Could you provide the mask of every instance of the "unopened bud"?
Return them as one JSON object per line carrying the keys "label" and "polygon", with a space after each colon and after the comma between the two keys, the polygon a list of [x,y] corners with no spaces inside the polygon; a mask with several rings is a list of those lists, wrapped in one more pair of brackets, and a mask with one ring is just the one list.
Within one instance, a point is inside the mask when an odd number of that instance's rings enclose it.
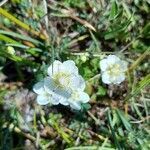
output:
{"label": "unopened bud", "polygon": [[8,53],[12,55],[16,54],[15,53],[15,51],[13,47],[9,46],[7,48]]}

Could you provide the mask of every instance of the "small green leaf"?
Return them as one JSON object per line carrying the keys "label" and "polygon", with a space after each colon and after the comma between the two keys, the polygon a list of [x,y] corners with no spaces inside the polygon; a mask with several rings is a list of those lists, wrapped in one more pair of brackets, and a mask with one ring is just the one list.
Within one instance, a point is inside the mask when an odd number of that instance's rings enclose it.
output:
{"label": "small green leaf", "polygon": [[128,120],[124,113],[122,111],[118,109],[116,109],[116,111],[119,117],[123,124],[126,129],[126,130],[131,131],[131,125]]}
{"label": "small green leaf", "polygon": [[81,109],[82,111],[86,111],[90,109],[91,107],[92,106],[88,103],[84,103],[82,104],[81,105]]}
{"label": "small green leaf", "polygon": [[150,37],[150,22],[148,22],[144,27],[142,33],[145,37]]}
{"label": "small green leaf", "polygon": [[120,144],[117,138],[115,131],[113,127],[111,115],[112,110],[109,109],[107,112],[107,116],[109,127],[110,125],[111,132],[115,145],[118,150],[122,149],[121,148]]}
{"label": "small green leaf", "polygon": [[109,18],[111,19],[115,19],[118,13],[118,7],[116,2],[115,0],[112,4],[112,5]]}
{"label": "small green leaf", "polygon": [[107,91],[103,86],[99,86],[98,90],[96,94],[99,96],[105,96]]}
{"label": "small green leaf", "polygon": [[0,34],[0,41],[5,41],[7,43],[18,44],[20,43],[15,40],[2,34]]}
{"label": "small green leaf", "polygon": [[18,38],[24,40],[29,41],[35,44],[43,44],[41,42],[30,37],[20,34],[12,32],[1,30],[0,29],[0,34],[8,35],[14,37],[14,38]]}
{"label": "small green leaf", "polygon": [[144,79],[140,81],[136,87],[135,88],[133,92],[127,96],[125,100],[127,100],[134,96],[138,94],[142,89],[150,84],[150,74],[149,74],[145,77],[144,78]]}
{"label": "small green leaf", "polygon": [[131,18],[128,20],[124,23],[120,25],[120,26],[116,28],[111,31],[107,32],[104,33],[104,36],[105,40],[113,39],[114,38],[118,36],[123,32],[125,32],[125,31],[131,22],[131,19],[130,21]]}

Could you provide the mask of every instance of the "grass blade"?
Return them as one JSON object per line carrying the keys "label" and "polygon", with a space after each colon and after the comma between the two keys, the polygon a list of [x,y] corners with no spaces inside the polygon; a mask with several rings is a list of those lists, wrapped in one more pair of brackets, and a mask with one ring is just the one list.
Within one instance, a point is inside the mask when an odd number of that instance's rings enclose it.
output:
{"label": "grass blade", "polygon": [[126,101],[132,97],[138,94],[141,90],[142,89],[150,84],[150,74],[149,74],[145,77],[144,78],[144,79],[139,82],[135,88],[133,92],[128,95],[125,100]]}
{"label": "grass blade", "polygon": [[107,113],[108,122],[111,130],[112,136],[114,140],[115,145],[118,150],[121,150],[121,148],[116,136],[115,132],[112,125],[112,121],[110,113],[110,110],[108,110]]}
{"label": "grass blade", "polygon": [[35,44],[43,44],[39,41],[34,39],[27,36],[23,35],[17,33],[11,32],[0,30],[0,34],[2,34],[12,36],[15,38],[18,38],[24,40],[29,41]]}
{"label": "grass blade", "polygon": [[44,40],[46,39],[46,37],[40,33],[34,30],[28,25],[24,23],[15,17],[4,9],[2,8],[0,8],[0,14],[7,18],[18,25],[19,26],[26,30],[31,32],[33,34],[39,37]]}
{"label": "grass blade", "polygon": [[118,109],[116,109],[116,111],[119,117],[123,124],[126,129],[126,130],[131,131],[131,125],[128,121],[126,117],[123,112]]}
{"label": "grass blade", "polygon": [[4,35],[0,34],[0,39],[1,41],[5,41],[7,43],[18,44],[20,43]]}

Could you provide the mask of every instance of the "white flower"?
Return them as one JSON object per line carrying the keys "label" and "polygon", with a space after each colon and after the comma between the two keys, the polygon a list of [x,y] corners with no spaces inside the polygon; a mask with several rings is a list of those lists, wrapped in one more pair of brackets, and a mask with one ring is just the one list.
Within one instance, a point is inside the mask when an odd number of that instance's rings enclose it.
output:
{"label": "white flower", "polygon": [[114,55],[109,55],[107,58],[100,61],[100,66],[102,74],[102,81],[107,84],[119,84],[125,80],[125,73],[127,70],[127,62],[122,60],[116,56]]}
{"label": "white flower", "polygon": [[87,103],[89,100],[90,99],[88,94],[78,89],[78,90],[73,91],[72,95],[71,96],[68,100],[69,104],[73,109],[80,110],[81,108],[81,104],[83,103]]}
{"label": "white flower", "polygon": [[83,89],[85,88],[85,84],[84,80],[78,73],[78,69],[75,65],[75,63],[71,60],[66,61],[62,63],[60,61],[56,60],[57,61],[54,61],[52,65],[48,68],[48,75],[52,78],[59,88],[63,88],[67,90],[69,89],[73,89],[78,88]]}
{"label": "white flower", "polygon": [[68,104],[67,100],[71,95],[71,89],[70,89],[65,86],[65,88],[64,88],[55,82],[55,80],[51,79],[53,78],[47,77],[44,79],[44,88],[47,93],[51,96],[51,103],[56,105],[60,103],[64,105],[69,105],[69,102]]}
{"label": "white flower", "polygon": [[56,61],[52,62],[54,63],[48,67],[48,76],[44,78],[44,80],[36,84],[33,89],[35,93],[37,93],[38,94],[37,99],[37,103],[41,105],[45,105],[49,103],[53,105],[61,104],[64,105],[70,105],[72,108],[77,109],[79,110],[81,107],[81,103],[84,103],[89,101],[89,98],[87,94],[83,92],[85,88],[85,82],[83,78],[78,74],[78,69],[73,61],[69,60],[62,63],[61,62],[56,60]]}

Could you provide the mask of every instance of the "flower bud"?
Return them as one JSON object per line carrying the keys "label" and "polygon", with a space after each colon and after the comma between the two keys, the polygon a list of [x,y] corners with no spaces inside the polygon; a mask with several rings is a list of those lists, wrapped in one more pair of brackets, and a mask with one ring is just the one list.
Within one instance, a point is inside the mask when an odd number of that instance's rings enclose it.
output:
{"label": "flower bud", "polygon": [[9,46],[7,48],[7,52],[12,55],[16,54],[15,53],[15,51],[13,47]]}

